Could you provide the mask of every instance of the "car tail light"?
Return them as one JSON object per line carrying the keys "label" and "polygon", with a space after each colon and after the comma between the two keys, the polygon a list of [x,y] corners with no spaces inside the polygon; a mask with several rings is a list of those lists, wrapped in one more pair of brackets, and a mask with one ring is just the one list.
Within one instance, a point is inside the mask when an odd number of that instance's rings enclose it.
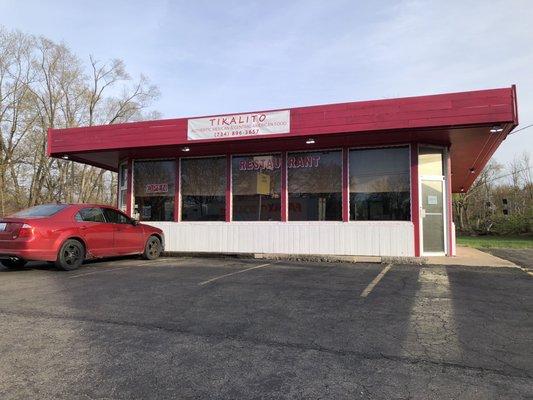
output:
{"label": "car tail light", "polygon": [[13,235],[13,238],[30,238],[33,236],[34,232],[34,227],[28,224],[24,223],[20,228],[18,232]]}

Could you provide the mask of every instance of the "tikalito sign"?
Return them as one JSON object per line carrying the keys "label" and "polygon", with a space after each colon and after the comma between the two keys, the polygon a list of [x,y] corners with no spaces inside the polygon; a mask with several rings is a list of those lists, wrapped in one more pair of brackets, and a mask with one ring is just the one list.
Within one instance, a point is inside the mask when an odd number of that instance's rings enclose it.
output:
{"label": "tikalito sign", "polygon": [[188,140],[194,140],[250,136],[289,133],[290,129],[290,110],[279,111],[219,116],[189,119],[188,122]]}

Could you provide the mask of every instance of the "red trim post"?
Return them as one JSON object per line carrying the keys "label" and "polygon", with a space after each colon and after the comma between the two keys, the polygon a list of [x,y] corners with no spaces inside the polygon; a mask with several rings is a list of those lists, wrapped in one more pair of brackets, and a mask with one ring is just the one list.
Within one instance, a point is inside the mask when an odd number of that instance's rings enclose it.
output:
{"label": "red trim post", "polygon": [[121,185],[121,167],[122,163],[120,160],[118,164],[117,183],[116,202],[115,206],[116,206],[117,209],[120,209],[120,205]]}
{"label": "red trim post", "polygon": [[418,163],[418,143],[411,143],[410,148],[410,158],[411,188],[411,218],[414,228],[414,251],[415,257],[419,257],[421,253],[420,248],[420,218],[419,195],[419,186]]}
{"label": "red trim post", "polygon": [[131,158],[130,157],[127,161],[127,183],[126,206],[126,214],[131,217],[132,217],[132,199],[133,193],[132,195],[133,189],[133,162]]}
{"label": "red trim post", "polygon": [[343,157],[342,172],[342,218],[343,222],[349,222],[350,218],[349,201],[349,151],[347,148],[343,148],[342,153]]}
{"label": "red trim post", "polygon": [[175,177],[174,188],[175,186],[174,195],[174,221],[178,223],[181,219],[180,211],[181,209],[181,199],[180,192],[181,194],[180,181],[180,159],[179,157],[175,159],[176,164],[175,173],[176,173]]}
{"label": "red trim post", "polygon": [[452,249],[453,240],[452,236],[455,233],[452,228],[453,218],[452,188],[451,175],[451,166],[450,147],[448,147],[446,154],[446,187],[447,209],[447,221],[448,243],[448,247],[447,256],[453,256]]}
{"label": "red trim post", "polygon": [[288,222],[288,196],[287,173],[287,152],[282,152],[281,157],[281,222]]}
{"label": "red trim post", "polygon": [[232,197],[232,159],[231,154],[226,154],[226,178],[225,209],[225,222],[232,222],[232,203],[231,205]]}

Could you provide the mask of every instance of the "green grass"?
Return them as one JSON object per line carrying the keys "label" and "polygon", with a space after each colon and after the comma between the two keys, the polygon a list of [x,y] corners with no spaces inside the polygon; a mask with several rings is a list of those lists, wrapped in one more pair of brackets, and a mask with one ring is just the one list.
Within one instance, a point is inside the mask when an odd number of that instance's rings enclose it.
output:
{"label": "green grass", "polygon": [[503,248],[526,249],[533,249],[533,237],[531,236],[524,237],[508,236],[457,236],[457,245],[478,248]]}

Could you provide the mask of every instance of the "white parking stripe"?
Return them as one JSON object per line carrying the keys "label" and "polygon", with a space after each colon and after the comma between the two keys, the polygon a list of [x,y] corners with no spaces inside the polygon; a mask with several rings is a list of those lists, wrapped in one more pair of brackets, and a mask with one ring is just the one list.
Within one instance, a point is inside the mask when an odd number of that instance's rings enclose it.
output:
{"label": "white parking stripe", "polygon": [[374,288],[388,271],[391,269],[393,264],[387,264],[383,269],[370,283],[364,290],[361,294],[360,296],[365,298],[369,295]]}
{"label": "white parking stripe", "polygon": [[197,285],[202,286],[217,280],[227,277],[245,272],[256,269],[265,267],[271,265],[271,263],[266,263],[268,264],[263,264],[234,272],[218,276],[202,282]]}
{"label": "white parking stripe", "polygon": [[120,267],[108,269],[102,269],[94,270],[90,272],[83,273],[69,276],[68,278],[70,279],[75,278],[86,276],[99,273],[108,272],[124,269],[130,268],[134,266],[132,265],[128,266]]}
{"label": "white parking stripe", "polygon": [[[158,259],[153,261],[145,262],[141,264],[126,265],[121,267],[106,269],[94,269],[89,272],[81,273],[69,276],[68,278],[76,278],[94,274],[108,272],[125,269],[136,267],[151,266],[162,266],[161,264],[169,261],[171,259]],[[189,260],[180,260],[180,262],[174,262],[172,265],[173,267]],[[97,268],[99,267],[94,267]]]}

